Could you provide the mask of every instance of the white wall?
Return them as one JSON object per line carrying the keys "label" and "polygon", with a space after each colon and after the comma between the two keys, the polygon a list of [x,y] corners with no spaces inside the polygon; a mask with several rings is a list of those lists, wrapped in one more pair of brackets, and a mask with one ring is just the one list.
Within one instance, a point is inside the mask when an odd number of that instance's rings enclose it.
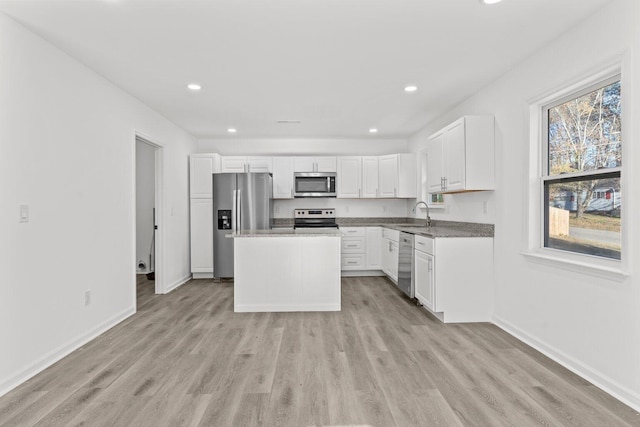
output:
{"label": "white wall", "polygon": [[[307,138],[291,139],[244,139],[241,137],[215,140],[211,139],[202,139],[198,141],[198,152],[205,153],[217,153],[223,155],[339,155],[382,155],[408,152],[407,141],[402,139],[385,139],[377,138],[355,139],[311,139]],[[402,199],[382,199],[376,200],[354,199],[306,199],[278,200],[274,201],[274,218],[293,218],[293,208],[335,208],[338,217],[407,217],[407,201]]]}
{"label": "white wall", "polygon": [[527,246],[527,166],[529,143],[529,105],[531,100],[558,90],[599,69],[616,58],[624,57],[623,74],[623,91],[627,101],[624,114],[624,223],[624,256],[636,265],[640,238],[637,227],[629,218],[639,218],[640,183],[636,165],[640,162],[640,148],[637,143],[640,133],[640,8],[637,0],[616,0],[599,13],[565,34],[477,94],[431,123],[409,141],[411,149],[416,152],[423,148],[428,135],[465,114],[494,114],[496,119],[496,192],[449,195],[449,213],[438,213],[436,217],[485,222],[481,209],[481,201],[489,201],[490,210],[485,218],[496,223],[495,246],[495,322],[514,333],[625,401],[640,409],[640,275],[636,268],[624,282],[595,277],[529,261],[521,253]]}
{"label": "white wall", "polygon": [[198,144],[198,152],[205,153],[217,153],[223,155],[378,155],[404,153],[408,150],[407,140],[401,139],[366,138],[360,139],[312,139],[308,138],[258,139],[244,139],[238,134],[238,138],[218,139],[199,139]]}
{"label": "white wall", "polygon": [[135,166],[136,180],[136,266],[138,266],[138,262],[143,261],[147,267],[143,269],[137,268],[138,272],[148,272],[152,267],[149,257],[152,249],[152,241],[154,232],[153,225],[153,210],[155,206],[155,148],[151,145],[146,143],[141,140],[136,140]]}
{"label": "white wall", "polygon": [[[164,146],[162,175],[165,186],[163,202],[165,244],[163,273],[167,286],[177,285],[189,277],[188,188],[188,154],[196,151],[196,142],[192,137],[104,79],[4,15],[0,15],[0,195],[0,354],[0,395],[4,392],[135,311],[135,159],[134,129]],[[30,219],[28,223],[18,223],[19,204],[29,204]],[[84,307],[84,291],[92,291],[92,305]]]}

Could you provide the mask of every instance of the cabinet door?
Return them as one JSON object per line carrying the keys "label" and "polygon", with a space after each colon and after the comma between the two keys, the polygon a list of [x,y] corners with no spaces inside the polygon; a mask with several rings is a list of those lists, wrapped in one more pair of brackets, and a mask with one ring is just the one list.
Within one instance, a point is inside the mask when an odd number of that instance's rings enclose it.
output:
{"label": "cabinet door", "polygon": [[338,172],[337,176],[338,186],[337,198],[359,198],[361,194],[361,157],[338,157]]}
{"label": "cabinet door", "polygon": [[398,175],[397,162],[397,155],[379,156],[379,183],[378,187],[379,191],[379,197],[390,198],[396,197],[397,191],[397,179]]}
{"label": "cabinet door", "polygon": [[374,198],[378,197],[378,156],[367,156],[362,158],[362,171],[361,198]]}
{"label": "cabinet door", "polygon": [[213,273],[213,199],[192,199],[190,212],[191,218],[191,273]]}
{"label": "cabinet door", "polygon": [[389,267],[391,280],[392,279],[396,284],[398,280],[398,272],[399,250],[399,243],[391,240],[390,253],[390,265]]}
{"label": "cabinet door", "polygon": [[272,157],[250,157],[246,159],[247,168],[247,172],[272,172]]}
{"label": "cabinet door", "polygon": [[422,304],[431,310],[435,312],[435,297],[434,274],[434,258],[432,255],[416,250],[414,254],[415,282],[415,296]]}
{"label": "cabinet door", "polygon": [[311,157],[294,157],[294,172],[315,172],[315,158]]}
{"label": "cabinet door", "polygon": [[218,169],[215,164],[218,159],[218,155],[212,154],[195,154],[190,156],[190,198],[212,198],[212,174]]}
{"label": "cabinet door", "polygon": [[444,135],[441,133],[432,137],[427,144],[427,188],[429,193],[438,193],[443,191],[443,180],[444,175],[443,166],[443,143]]}
{"label": "cabinet door", "polygon": [[382,227],[366,227],[365,250],[365,269],[370,270],[378,270],[382,269],[381,262],[382,236]]}
{"label": "cabinet door", "polygon": [[293,181],[294,159],[291,157],[274,157],[272,165],[273,185],[273,199],[293,199]]}
{"label": "cabinet door", "polygon": [[242,156],[223,156],[221,160],[221,169],[222,173],[241,173],[246,172],[246,157]]}
{"label": "cabinet door", "polygon": [[444,133],[443,148],[444,154],[443,154],[445,174],[446,182],[445,180],[446,191],[465,190],[465,171],[466,167],[465,160],[465,130],[464,119],[461,119],[447,128]]}
{"label": "cabinet door", "polygon": [[316,172],[337,172],[337,159],[334,155],[330,157],[318,157],[315,159],[316,165]]}
{"label": "cabinet door", "polygon": [[386,238],[382,238],[380,242],[380,257],[381,269],[387,276],[391,275],[390,267],[391,263],[391,255],[390,257],[391,249],[391,240]]}

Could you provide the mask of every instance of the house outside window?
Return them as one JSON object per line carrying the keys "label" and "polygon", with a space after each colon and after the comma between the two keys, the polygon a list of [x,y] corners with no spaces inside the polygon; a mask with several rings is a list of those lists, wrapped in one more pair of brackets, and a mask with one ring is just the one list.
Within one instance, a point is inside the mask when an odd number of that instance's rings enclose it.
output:
{"label": "house outside window", "polygon": [[621,186],[622,160],[622,97],[620,75],[612,77],[545,105],[542,110],[543,130],[542,134],[544,151],[542,173],[543,217],[543,244],[545,248],[617,260],[621,260],[621,223],[622,207]]}

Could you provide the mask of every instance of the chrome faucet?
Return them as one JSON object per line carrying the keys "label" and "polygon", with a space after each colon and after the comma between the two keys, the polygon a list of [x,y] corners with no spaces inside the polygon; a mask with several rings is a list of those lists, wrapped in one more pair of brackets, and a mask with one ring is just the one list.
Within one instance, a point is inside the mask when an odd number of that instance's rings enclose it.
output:
{"label": "chrome faucet", "polygon": [[427,215],[426,222],[427,220],[426,226],[430,228],[432,223],[429,212],[429,207],[427,203],[423,201],[418,201],[414,207],[414,211],[420,204],[423,204],[427,210]]}

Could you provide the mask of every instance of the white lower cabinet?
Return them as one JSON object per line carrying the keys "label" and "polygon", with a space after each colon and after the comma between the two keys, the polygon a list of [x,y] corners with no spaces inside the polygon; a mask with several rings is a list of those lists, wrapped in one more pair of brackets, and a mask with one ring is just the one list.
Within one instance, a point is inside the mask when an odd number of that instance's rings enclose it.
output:
{"label": "white lower cabinet", "polygon": [[415,235],[414,268],[415,297],[426,307],[432,311],[436,311],[435,302],[434,270],[433,239]]}
{"label": "white lower cabinet", "polygon": [[365,245],[365,269],[370,270],[381,270],[381,259],[382,231],[382,227],[366,227],[365,234],[366,232]]}
{"label": "white lower cabinet", "polygon": [[445,323],[460,322],[484,322],[491,321],[493,285],[493,238],[487,237],[443,238],[431,238],[415,236],[414,269],[415,296],[425,307]]}
{"label": "white lower cabinet", "polygon": [[191,199],[190,213],[191,219],[191,270],[194,278],[213,278],[213,201],[210,197],[209,199]]}
{"label": "white lower cabinet", "polygon": [[397,284],[398,276],[399,243],[399,231],[385,228],[382,229],[381,262],[382,271],[393,281]]}
{"label": "white lower cabinet", "polygon": [[341,243],[341,268],[343,271],[354,270],[364,270],[365,248],[365,240],[366,236],[364,227],[341,227],[342,238]]}
{"label": "white lower cabinet", "polygon": [[342,271],[349,272],[357,271],[361,272],[374,271],[381,271],[381,264],[380,262],[382,227],[341,227],[342,238],[341,247],[341,267]]}

